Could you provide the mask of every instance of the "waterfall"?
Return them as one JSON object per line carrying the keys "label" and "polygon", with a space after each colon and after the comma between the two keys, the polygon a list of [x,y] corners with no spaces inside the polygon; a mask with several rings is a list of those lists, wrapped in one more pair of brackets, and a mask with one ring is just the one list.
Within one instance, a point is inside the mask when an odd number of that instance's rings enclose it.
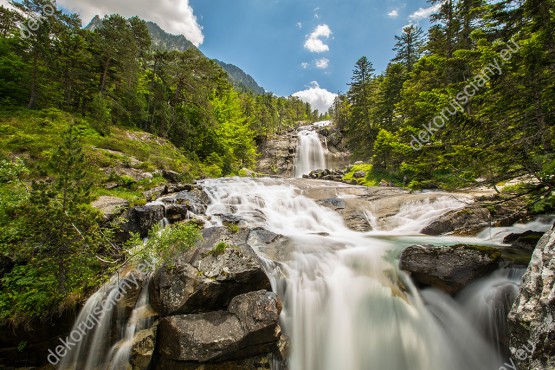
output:
{"label": "waterfall", "polygon": [[[354,232],[347,227],[341,215],[306,196],[311,185],[296,179],[269,179],[227,178],[201,181],[201,185],[208,201],[205,213],[206,227],[223,225],[222,215],[232,214],[240,219],[240,224],[251,228],[262,227],[284,237],[286,241],[278,247],[267,245],[251,245],[261,260],[272,283],[272,288],[281,298],[283,305],[281,320],[284,332],[290,337],[291,349],[287,365],[290,370],[364,370],[369,369],[392,370],[487,370],[498,369],[506,353],[504,320],[509,303],[516,295],[523,270],[503,269],[466,288],[454,298],[434,289],[417,290],[408,275],[399,270],[397,259],[402,247],[422,236],[417,235],[424,221],[428,222],[445,212],[462,207],[462,200],[431,193],[394,200],[397,213],[388,214],[387,219],[379,219],[368,210],[364,213],[376,230],[383,221],[390,224],[386,231]],[[135,277],[136,272],[127,272],[113,278],[89,298],[75,322],[72,333],[85,327],[89,330],[59,364],[59,369],[129,369],[130,351],[137,334],[149,326],[153,315],[148,302],[148,276]],[[134,308],[118,303],[130,295],[136,298]],[[431,242],[445,241],[437,237]]]}
{"label": "waterfall", "polygon": [[[260,226],[288,238],[290,246],[277,251],[263,246],[253,246],[264,261],[274,289],[283,300],[282,325],[291,339],[290,370],[378,369],[383,370],[464,370],[468,369],[489,370],[498,368],[502,361],[492,344],[471,322],[462,304],[435,290],[419,293],[408,277],[398,269],[392,254],[398,247],[394,240],[351,231],[337,213],[304,196],[302,190],[292,185],[291,181],[272,179],[223,179],[204,181],[203,187],[211,202],[206,213],[217,221],[219,214],[232,212],[243,220],[244,224],[251,227]],[[411,218],[409,209],[405,209],[403,217]],[[425,214],[434,213],[436,207],[431,206]]]}
{"label": "waterfall", "polygon": [[506,352],[508,346],[509,334],[507,318],[510,310],[514,301],[518,295],[520,286],[525,270],[524,268],[505,268],[497,271],[491,275],[480,280],[472,284],[464,289],[458,294],[457,299],[463,306],[469,321],[475,325],[476,329],[482,331],[485,337],[489,339],[497,347],[497,351],[501,353],[508,359],[510,353]]}
{"label": "waterfall", "polygon": [[307,174],[314,170],[326,168],[326,162],[325,149],[317,132],[312,130],[300,130],[298,134],[299,142],[296,159],[295,170],[295,177],[299,178],[306,174]]}
{"label": "waterfall", "polygon": [[[114,276],[105,285],[89,298],[80,313],[68,337],[67,354],[63,357],[58,365],[58,369],[77,370],[95,370],[100,368],[113,369],[127,369],[132,342],[136,334],[150,325],[153,315],[148,302],[148,284],[143,284],[143,280],[148,281],[148,276],[141,276],[136,272],[131,272],[122,277]],[[140,292],[129,319],[127,310],[122,306],[123,302],[134,291]],[[123,329],[118,334],[118,329],[123,323]]]}

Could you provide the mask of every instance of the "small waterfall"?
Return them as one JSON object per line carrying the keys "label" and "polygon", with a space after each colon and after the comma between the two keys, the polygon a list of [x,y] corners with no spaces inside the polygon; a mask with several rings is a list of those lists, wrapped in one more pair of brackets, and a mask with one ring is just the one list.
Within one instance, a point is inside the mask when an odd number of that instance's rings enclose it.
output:
{"label": "small waterfall", "polygon": [[106,363],[110,364],[110,369],[126,369],[129,363],[130,353],[136,334],[143,330],[148,328],[152,323],[154,314],[149,304],[148,283],[143,286],[143,287],[132,313],[131,316],[126,324],[125,333],[122,339],[113,346],[108,354]]}
{"label": "small waterfall", "polygon": [[[147,304],[147,290],[142,287],[142,283],[145,278],[141,273],[129,272],[123,276],[114,275],[105,285],[89,298],[79,314],[68,337],[67,353],[59,363],[59,369],[78,370],[95,370],[101,368],[116,368],[108,366],[112,359],[124,361],[123,351],[114,351],[110,349],[114,338],[121,338],[121,334],[116,333],[118,325],[126,321],[127,313],[121,305],[126,297],[134,291],[141,290],[140,299],[138,299],[137,306],[143,306]],[[129,330],[125,331],[124,339],[127,339],[127,333],[135,330],[137,320],[133,321],[133,316],[127,325]],[[117,353],[123,356],[116,357]],[[128,326],[133,326],[132,331]]]}
{"label": "small waterfall", "polygon": [[480,280],[463,289],[457,296],[457,300],[461,303],[464,308],[464,312],[470,322],[474,324],[477,330],[480,330],[486,339],[491,342],[497,347],[497,351],[502,354],[508,359],[509,355],[508,349],[509,339],[509,333],[507,325],[507,320],[508,314],[515,300],[519,293],[519,287],[526,269],[522,268],[503,268],[498,270],[491,275]]}
{"label": "small waterfall", "polygon": [[326,162],[325,149],[317,132],[312,130],[302,130],[298,132],[299,142],[299,146],[297,150],[295,169],[295,177],[299,178],[306,174],[307,174],[314,170],[326,168]]}

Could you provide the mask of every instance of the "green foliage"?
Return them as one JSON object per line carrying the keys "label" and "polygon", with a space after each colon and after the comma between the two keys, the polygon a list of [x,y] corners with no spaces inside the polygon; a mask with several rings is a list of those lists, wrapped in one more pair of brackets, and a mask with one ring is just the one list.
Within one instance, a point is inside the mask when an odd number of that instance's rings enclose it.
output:
{"label": "green foliage", "polygon": [[234,234],[238,233],[240,231],[240,227],[236,224],[227,224],[226,227],[228,231]]}
{"label": "green foliage", "polygon": [[203,238],[198,225],[194,223],[181,223],[174,224],[166,228],[160,226],[156,226],[150,231],[149,236],[146,242],[142,242],[139,236],[136,235],[126,244],[131,247],[130,251],[134,263],[140,263],[149,262],[150,265],[155,265],[159,266],[164,264],[171,263],[174,257],[187,250],[194,247],[197,242]]}
{"label": "green foliage", "polygon": [[[535,212],[547,212],[553,208],[555,129],[553,122],[553,108],[555,104],[555,71],[550,67],[553,63],[553,34],[548,28],[555,23],[553,16],[554,2],[550,1],[532,3],[528,2],[458,1],[431,0],[431,4],[438,4],[438,11],[430,17],[433,23],[424,44],[418,27],[407,27],[396,39],[397,56],[382,75],[373,75],[370,61],[363,57],[357,62],[348,93],[337,98],[332,111],[333,118],[339,128],[346,134],[350,148],[356,158],[372,162],[372,178],[382,178],[417,189],[433,187],[452,188],[477,185],[477,178],[493,187],[498,183],[523,176],[533,180],[518,189],[520,194],[526,193]],[[436,118],[442,126],[429,126]],[[362,183],[374,183],[366,178]]]}
{"label": "green foliage", "polygon": [[[91,195],[91,184],[85,163],[82,146],[72,124],[59,139],[59,144],[44,169],[50,175],[47,181],[35,181],[30,189],[24,188],[26,193],[18,203],[9,205],[4,210],[8,217],[0,222],[0,227],[10,230],[9,236],[2,239],[4,252],[17,265],[3,276],[0,297],[0,310],[3,319],[8,319],[15,323],[35,317],[44,317],[45,313],[56,311],[59,306],[72,305],[74,297],[81,297],[92,286],[96,284],[101,266],[96,256],[104,241],[99,228],[100,219],[98,213],[90,207]],[[25,167],[18,161],[8,166],[3,162],[3,173],[10,173],[12,178],[25,174]],[[17,194],[17,188],[11,192]],[[6,171],[6,167],[13,169]]]}
{"label": "green foliage", "polygon": [[208,253],[217,256],[224,254],[225,252],[228,248],[232,248],[232,246],[231,246],[225,242],[222,241],[213,247],[213,249]]}

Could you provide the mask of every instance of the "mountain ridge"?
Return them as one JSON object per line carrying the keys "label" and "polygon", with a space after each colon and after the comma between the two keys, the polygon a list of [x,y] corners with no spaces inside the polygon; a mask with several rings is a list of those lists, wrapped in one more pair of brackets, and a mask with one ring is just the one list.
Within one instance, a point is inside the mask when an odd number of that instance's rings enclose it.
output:
{"label": "mountain ridge", "polygon": [[[147,27],[151,36],[153,49],[163,51],[184,51],[191,48],[199,49],[183,35],[177,35],[171,34],[160,27],[157,23],[150,21],[145,21]],[[258,84],[254,78],[239,67],[235,65],[224,62],[217,59],[212,59],[227,73],[229,81],[238,89],[244,92],[248,92],[257,95],[265,94],[265,89]],[[84,28],[88,30],[93,31],[100,27],[102,20],[98,14]]]}

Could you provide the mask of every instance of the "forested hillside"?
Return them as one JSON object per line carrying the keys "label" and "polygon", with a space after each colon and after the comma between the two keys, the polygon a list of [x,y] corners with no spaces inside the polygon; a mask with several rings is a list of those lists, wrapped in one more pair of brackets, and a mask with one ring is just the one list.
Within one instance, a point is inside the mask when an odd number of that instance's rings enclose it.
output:
{"label": "forested hillside", "polygon": [[476,181],[492,186],[521,176],[529,184],[521,186],[521,194],[533,193],[537,211],[553,209],[555,160],[554,150],[555,140],[554,110],[555,104],[555,36],[554,1],[539,1],[431,0],[432,5],[440,5],[438,12],[431,17],[433,25],[426,34],[418,25],[407,25],[401,34],[395,37],[396,56],[382,74],[376,74],[371,62],[365,56],[357,60],[347,94],[338,97],[332,109],[334,119],[348,137],[350,147],[357,158],[372,162],[374,171],[398,183],[417,188],[476,185]]}

